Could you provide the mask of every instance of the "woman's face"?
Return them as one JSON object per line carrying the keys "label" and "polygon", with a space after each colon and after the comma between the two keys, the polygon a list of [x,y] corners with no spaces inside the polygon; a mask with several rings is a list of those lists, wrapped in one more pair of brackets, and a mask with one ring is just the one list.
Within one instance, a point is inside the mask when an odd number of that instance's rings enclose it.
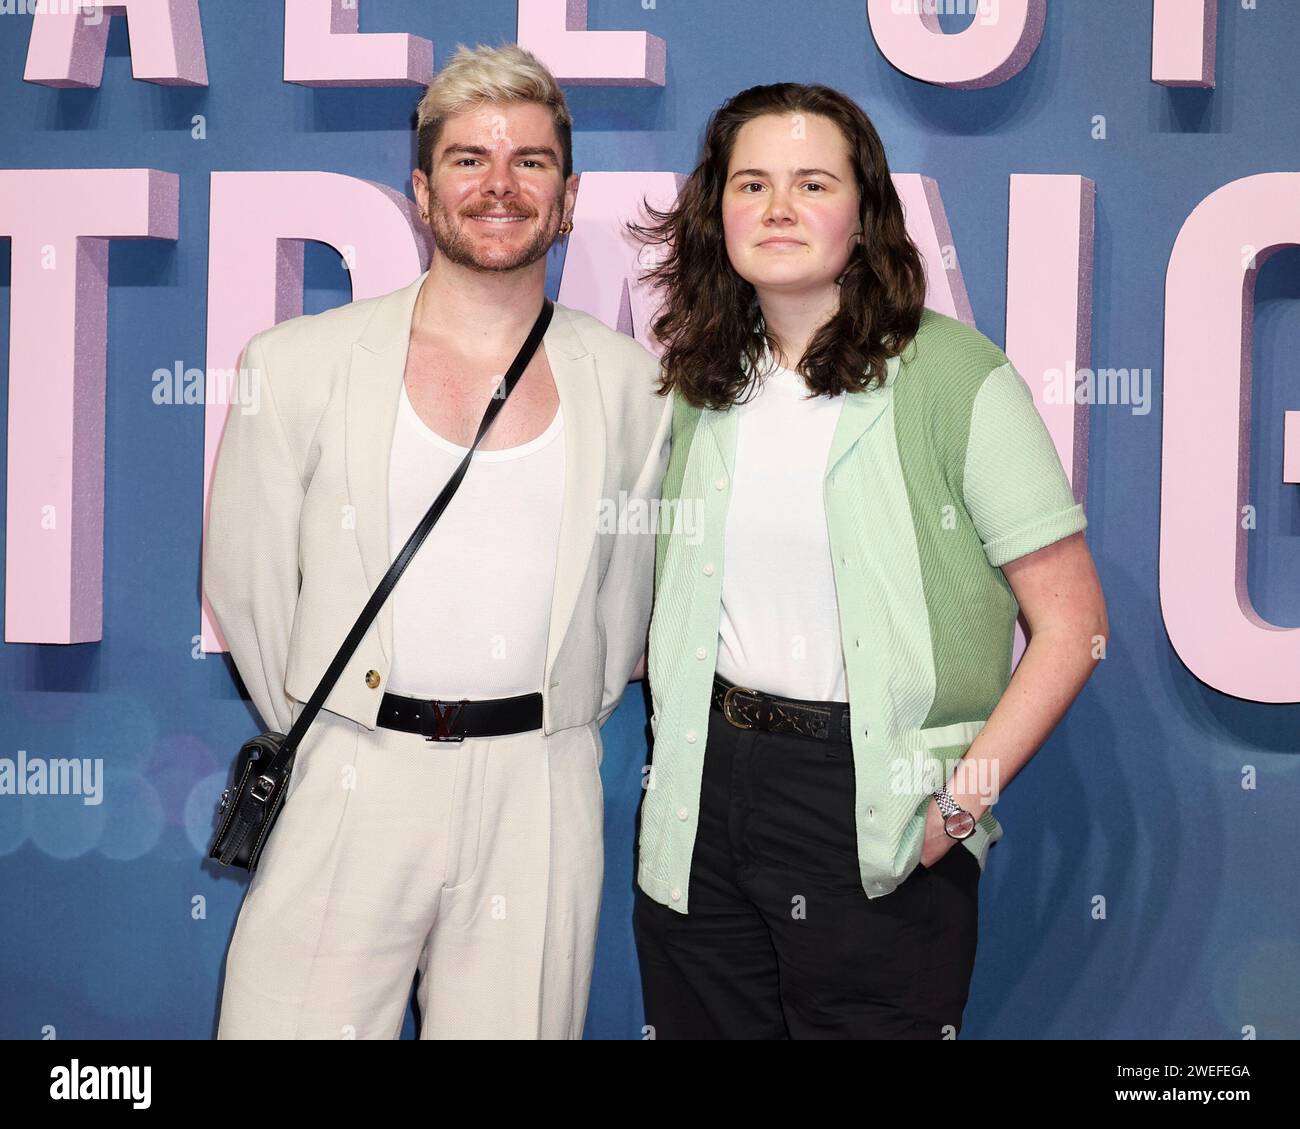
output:
{"label": "woman's face", "polygon": [[853,237],[860,229],[859,194],[844,136],[834,122],[818,114],[765,114],[746,123],[737,135],[722,195],[722,214],[726,247],[733,268],[759,292],[814,293],[833,286],[853,252]]}

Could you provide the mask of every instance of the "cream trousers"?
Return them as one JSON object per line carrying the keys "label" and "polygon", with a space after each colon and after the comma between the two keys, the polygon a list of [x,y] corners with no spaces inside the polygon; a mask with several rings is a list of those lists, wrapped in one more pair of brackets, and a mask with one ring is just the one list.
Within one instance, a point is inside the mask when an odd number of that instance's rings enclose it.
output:
{"label": "cream trousers", "polygon": [[530,733],[443,743],[383,728],[371,729],[323,709],[309,729],[297,756],[287,797],[245,896],[227,956],[218,1039],[398,1039],[415,976],[421,1038],[580,1039],[587,1005],[603,875],[603,795],[599,773],[603,745],[596,721],[552,734]]}

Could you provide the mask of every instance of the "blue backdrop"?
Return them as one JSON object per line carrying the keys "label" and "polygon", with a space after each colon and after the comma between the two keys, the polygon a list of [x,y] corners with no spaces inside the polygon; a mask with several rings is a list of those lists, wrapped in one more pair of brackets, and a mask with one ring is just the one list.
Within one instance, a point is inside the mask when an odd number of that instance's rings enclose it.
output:
{"label": "blue backdrop", "polygon": [[[1260,0],[1257,11],[1220,3],[1217,90],[1171,90],[1150,82],[1151,3],[1051,0],[1042,45],[1021,75],[987,91],[953,91],[921,84],[895,71],[874,46],[861,0],[656,0],[590,0],[590,28],[645,28],[668,43],[665,89],[570,88],[577,170],[691,170],[706,114],[741,87],[780,80],[828,82],[857,98],[878,125],[894,171],[925,173],[939,181],[979,329],[1004,343],[1008,177],[1021,171],[1084,174],[1098,185],[1092,367],[1150,367],[1155,406],[1143,416],[1122,405],[1092,406],[1087,536],[1104,585],[1113,631],[1109,652],[1067,717],[997,806],[1005,831],[982,880],[980,946],[963,1038],[1300,1037],[1300,910],[1292,816],[1300,790],[1300,706],[1248,703],[1207,688],[1180,663],[1163,630],[1157,588],[1164,273],[1177,231],[1196,203],[1223,183],[1258,172],[1300,170],[1300,4]],[[101,89],[65,92],[22,82],[31,17],[0,14],[0,165],[12,168],[154,167],[181,175],[180,239],[113,243],[110,264],[103,641],[86,645],[0,645],[0,757],[103,757],[106,801],[0,795],[0,1037],[209,1038],[214,1034],[223,960],[246,883],[203,859],[232,753],[259,725],[221,658],[197,653],[203,408],[153,403],[153,370],[204,366],[209,174],[215,170],[327,170],[373,179],[408,193],[415,146],[409,125],[418,89],[308,89],[282,82],[283,17],[280,3],[202,0],[210,87],[186,90],[133,81],[124,22],[115,20]],[[1282,411],[1299,408],[1300,256],[1291,250],[1263,267],[1257,293],[1251,500],[1258,500],[1249,579],[1254,606],[1277,626],[1300,627],[1300,494],[1280,481]],[[646,752],[643,686],[635,683],[606,728],[607,878],[587,1037],[640,1039],[642,1018],[630,921],[634,816]],[[439,66],[459,42],[498,42],[515,37],[515,0],[364,0],[362,31],[407,31],[433,39]],[[309,246],[306,307],[309,313],[351,300],[347,275],[334,251]],[[10,241],[0,238],[0,356],[8,392]],[[191,139],[193,115],[207,117],[207,140]],[[1106,116],[1107,140],[1092,138],[1093,116]],[[1242,789],[1243,767],[1255,766],[1258,787]]]}

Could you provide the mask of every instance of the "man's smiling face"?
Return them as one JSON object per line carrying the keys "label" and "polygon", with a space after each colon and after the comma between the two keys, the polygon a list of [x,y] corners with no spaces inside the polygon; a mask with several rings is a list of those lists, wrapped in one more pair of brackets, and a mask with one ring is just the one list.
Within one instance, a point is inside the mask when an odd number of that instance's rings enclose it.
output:
{"label": "man's smiling face", "polygon": [[447,117],[433,155],[427,202],[431,228],[438,251],[459,265],[484,272],[504,272],[521,269],[544,257],[556,239],[561,222],[573,207],[577,177],[567,187],[563,177],[563,155],[549,109],[537,103],[487,103],[475,109]]}

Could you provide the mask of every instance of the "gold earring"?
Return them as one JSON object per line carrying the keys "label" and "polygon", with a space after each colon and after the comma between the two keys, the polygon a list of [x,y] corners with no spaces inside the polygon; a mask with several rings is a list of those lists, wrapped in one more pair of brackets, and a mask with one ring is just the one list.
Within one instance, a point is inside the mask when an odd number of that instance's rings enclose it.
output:
{"label": "gold earring", "polygon": [[573,230],[574,225],[571,221],[566,220],[559,226],[559,233],[562,235],[567,235]]}
{"label": "gold earring", "polygon": [[422,212],[421,214],[424,222],[429,222],[429,212]]}

